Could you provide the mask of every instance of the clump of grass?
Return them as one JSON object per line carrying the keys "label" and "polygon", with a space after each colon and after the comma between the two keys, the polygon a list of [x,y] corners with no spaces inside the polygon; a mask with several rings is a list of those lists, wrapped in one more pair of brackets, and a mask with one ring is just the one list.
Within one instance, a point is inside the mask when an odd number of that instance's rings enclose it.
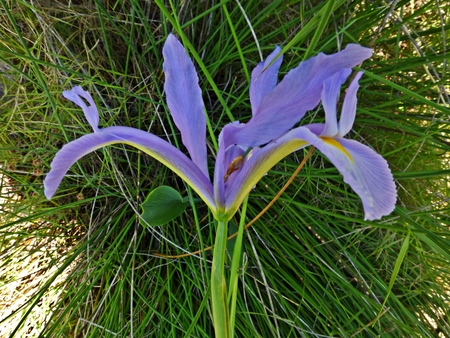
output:
{"label": "clump of grass", "polygon": [[[3,181],[15,191],[1,201],[2,211],[2,298],[14,285],[16,292],[26,290],[11,317],[1,313],[1,326],[11,319],[17,319],[7,334],[38,336],[182,336],[209,337],[213,335],[208,299],[210,252],[178,259],[167,259],[154,254],[172,255],[195,251],[211,245],[216,231],[204,205],[193,204],[202,220],[196,228],[192,209],[165,227],[143,228],[138,221],[139,206],[150,190],[165,183],[184,193],[187,188],[167,170],[138,151],[118,145],[90,155],[73,167],[52,201],[44,200],[41,181],[56,151],[67,142],[90,131],[79,110],[61,97],[61,92],[79,83],[91,91],[101,111],[101,126],[126,125],[146,130],[179,144],[179,137],[164,103],[161,47],[169,31],[183,31],[201,58],[196,61],[206,106],[216,135],[232,117],[244,121],[249,118],[248,74],[252,67],[277,44],[284,46],[294,42],[285,54],[282,73],[299,64],[315,32],[304,29],[324,3],[307,4],[303,1],[255,3],[172,2],[166,7],[160,2],[81,2],[43,1],[10,3],[0,0],[0,29],[7,33],[0,45],[5,96],[1,102],[0,138]],[[448,180],[449,122],[446,47],[448,5],[431,2],[338,2],[316,51],[331,53],[351,42],[374,46],[374,57],[362,66],[366,71],[361,83],[358,114],[352,137],[375,148],[388,159],[398,183],[399,197],[397,212],[379,222],[363,222],[360,201],[325,158],[317,152],[275,205],[246,232],[237,303],[236,335],[245,337],[348,336],[445,336],[450,334],[447,315],[449,307],[448,265],[450,258],[448,206]],[[298,152],[278,164],[251,193],[247,214],[249,221],[263,209],[294,171],[304,153]],[[23,259],[30,259],[30,273],[43,279],[25,286],[15,276]],[[34,321],[47,301],[51,305],[41,326]],[[318,121],[324,114],[320,109],[303,119]],[[54,293],[59,298],[52,303],[46,299]]]}

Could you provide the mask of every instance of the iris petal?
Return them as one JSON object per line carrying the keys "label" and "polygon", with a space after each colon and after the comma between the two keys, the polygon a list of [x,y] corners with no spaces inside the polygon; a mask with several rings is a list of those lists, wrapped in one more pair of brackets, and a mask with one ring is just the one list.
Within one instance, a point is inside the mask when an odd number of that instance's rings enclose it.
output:
{"label": "iris petal", "polygon": [[269,169],[290,153],[311,144],[326,155],[341,173],[344,179],[361,198],[365,213],[365,220],[378,219],[392,212],[395,207],[396,197],[396,190],[392,174],[386,161],[378,154],[370,148],[356,141],[340,138],[322,139],[305,127],[300,127],[290,131],[275,141],[258,150],[247,162],[238,174],[226,195],[227,209],[230,214],[234,214],[242,201],[243,197],[250,192],[253,187]]}
{"label": "iris petal", "polygon": [[214,212],[216,208],[213,197],[213,191],[212,186],[209,180],[193,162],[184,154],[166,141],[152,134],[136,129],[128,127],[109,127],[98,132],[86,135],[63,146],[61,150],[57,153],[51,164],[51,169],[44,180],[45,194],[48,199],[53,196],[64,176],[72,165],[80,158],[89,153],[107,145],[118,143],[128,144],[142,150],[168,167],[188,183]]}
{"label": "iris petal", "polygon": [[192,160],[208,178],[206,143],[206,120],[201,90],[198,84],[198,77],[194,66],[180,42],[170,33],[163,48],[164,62],[163,67],[165,74],[165,89],[169,108],[174,121],[181,134],[183,143],[186,147]]}
{"label": "iris petal", "polygon": [[310,144],[295,136],[295,129],[290,131],[278,139],[253,152],[253,154],[245,163],[235,177],[232,185],[227,186],[226,197],[226,210],[230,217],[235,213],[245,197],[268,171],[282,159],[291,153]]}
{"label": "iris petal", "polygon": [[268,66],[281,51],[281,48],[277,46],[273,52],[269,55],[265,61],[260,63],[256,66],[252,72],[251,78],[250,89],[250,98],[252,109],[252,114],[255,116],[258,110],[258,108],[262,100],[277,84],[278,76],[279,69],[283,59],[283,54],[269,67]]}
{"label": "iris petal", "polygon": [[322,132],[323,135],[336,135],[338,131],[337,114],[336,109],[340,91],[342,85],[350,74],[352,70],[347,68],[338,72],[326,80],[324,81],[322,93],[321,92],[322,103],[325,113],[325,128]]}
{"label": "iris petal", "polygon": [[277,86],[264,97],[258,107],[257,111],[247,124],[243,125],[232,124],[225,126],[227,136],[226,145],[237,144],[248,147],[252,147],[267,143],[278,138],[300,121],[306,112],[316,107],[320,100],[324,80],[344,68],[352,68],[371,56],[371,50],[351,43],[342,51],[332,55],[326,55],[322,53],[302,63],[297,67],[291,70]]}
{"label": "iris petal", "polygon": [[214,177],[213,182],[214,190],[214,194],[217,205],[223,207],[225,203],[225,188],[224,177],[227,169],[226,156],[226,148],[224,145],[223,129],[218,138],[219,147],[218,152],[216,156],[216,161],[214,171]]}
{"label": "iris petal", "polygon": [[393,176],[386,160],[372,149],[354,140],[346,139],[339,139],[340,144],[350,153],[354,161],[351,166],[341,168],[341,164],[335,164],[338,170],[343,174],[345,182],[349,184],[362,200],[364,208],[366,220],[378,219],[385,215],[389,214],[394,210],[397,197],[397,194]]}
{"label": "iris petal", "polygon": [[[74,86],[71,90],[62,92],[62,95],[67,99],[71,101],[81,107],[86,118],[88,122],[91,126],[93,128],[94,132],[98,132],[99,117],[97,108],[93,99],[89,92],[83,90],[81,86]],[[91,105],[87,106],[86,103],[82,99],[83,98]]]}
{"label": "iris petal", "polygon": [[225,191],[227,190],[227,186],[233,184],[235,178],[237,173],[244,164],[245,160],[243,156],[245,152],[243,149],[238,146],[232,146],[227,150],[225,160],[226,167],[226,171],[224,179],[225,185]]}
{"label": "iris petal", "polygon": [[342,111],[340,118],[338,135],[342,137],[346,135],[350,131],[353,126],[356,114],[357,98],[357,93],[359,86],[359,80],[363,74],[363,72],[358,72],[354,79],[347,89],[343,104]]}
{"label": "iris petal", "polygon": [[[236,173],[232,172],[230,165],[237,157],[244,154],[244,150],[242,148],[233,145],[227,148],[224,145],[224,138],[222,132],[219,136],[219,149],[216,157],[216,161],[214,173],[214,191],[216,202],[218,206],[224,207],[225,203],[225,195],[226,187],[229,187],[234,180]],[[230,176],[227,176],[229,168],[230,170]]]}
{"label": "iris petal", "polygon": [[392,212],[395,208],[396,196],[396,189],[392,174],[386,161],[383,157],[370,148],[356,141],[342,138],[333,138],[345,151],[331,142],[327,142],[311,132],[308,128],[301,127],[291,131],[295,133],[295,137],[301,138],[313,145],[325,155],[333,163],[343,176],[345,182],[349,184],[354,191],[358,194],[362,201],[365,213],[365,219],[368,220],[378,219]]}

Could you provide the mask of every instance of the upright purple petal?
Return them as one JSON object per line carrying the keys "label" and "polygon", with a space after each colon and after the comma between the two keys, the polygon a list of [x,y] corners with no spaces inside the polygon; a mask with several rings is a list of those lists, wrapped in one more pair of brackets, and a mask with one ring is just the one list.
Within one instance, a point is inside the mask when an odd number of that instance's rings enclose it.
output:
{"label": "upright purple petal", "polygon": [[[228,181],[229,177],[225,179],[227,171],[230,166],[231,162],[237,157],[243,155],[244,151],[240,147],[236,146],[224,147],[224,141],[223,134],[221,133],[218,140],[219,142],[219,147],[216,159],[214,174],[214,194],[216,202],[219,208],[225,206],[225,181],[229,182]],[[233,176],[230,181],[234,181],[234,176]]]}
{"label": "upright purple petal", "polygon": [[340,91],[342,85],[350,74],[352,69],[345,68],[324,81],[323,88],[321,95],[322,103],[325,113],[325,128],[322,132],[323,135],[328,135],[335,136],[338,132],[337,113],[336,109]]}
{"label": "upright purple petal", "polygon": [[224,178],[223,179],[226,192],[228,186],[233,185],[234,180],[241,167],[243,166],[246,160],[243,156],[245,152],[243,149],[238,146],[232,146],[227,150],[225,160],[225,165],[226,169]]}
{"label": "upright purple petal", "polygon": [[302,63],[297,67],[291,70],[278,85],[263,98],[258,107],[257,111],[246,125],[226,125],[227,133],[226,145],[237,144],[247,147],[251,147],[267,143],[281,136],[294,126],[304,115],[307,111],[316,107],[320,100],[324,80],[344,68],[352,68],[371,56],[371,49],[354,44],[350,44],[341,52],[330,55],[320,54]]}
{"label": "upright purple petal", "polygon": [[339,128],[338,135],[342,137],[346,135],[350,131],[353,126],[356,114],[357,98],[357,93],[359,86],[359,80],[363,74],[363,72],[358,72],[354,79],[348,88],[344,100],[342,110],[339,122]]}
{"label": "upright purple petal", "polygon": [[214,212],[216,208],[213,196],[213,191],[212,186],[209,180],[193,162],[184,154],[166,141],[156,136],[138,129],[127,127],[109,127],[94,133],[85,135],[63,146],[61,150],[57,153],[51,164],[51,169],[44,181],[45,193],[46,197],[50,199],[54,194],[63,178],[71,166],[79,159],[85,155],[102,147],[117,143],[127,144],[135,147],[145,152],[168,167],[178,175],[192,187],[211,209]]}
{"label": "upright purple petal", "polygon": [[269,55],[265,61],[260,63],[256,66],[252,72],[251,78],[250,89],[250,98],[252,109],[252,114],[256,115],[260,103],[264,97],[266,95],[276,86],[278,79],[278,72],[283,58],[282,54],[273,64],[269,65],[274,59],[281,51],[281,48],[277,46],[273,52]]}
{"label": "upright purple petal", "polygon": [[[227,148],[224,145],[222,132],[219,136],[219,149],[217,154],[214,175],[214,194],[217,206],[225,211],[226,198],[225,197],[227,189],[234,185],[234,181],[240,169],[246,161],[242,156],[245,152],[241,147],[233,145]],[[242,161],[238,161],[238,157],[242,157]],[[236,163],[236,165],[232,165],[232,163]]]}
{"label": "upright purple petal", "polygon": [[224,188],[225,187],[224,178],[227,169],[226,156],[226,148],[224,144],[223,134],[221,133],[218,140],[219,142],[219,148],[216,157],[213,180],[214,194],[215,199],[218,206],[223,207],[225,203]]}
{"label": "upright purple petal", "polygon": [[165,84],[164,86],[167,98],[167,103],[174,121],[181,133],[183,143],[186,147],[192,160],[207,177],[208,175],[206,148],[206,120],[201,90],[198,84],[198,77],[194,66],[180,42],[170,33],[163,48],[164,61],[163,66],[165,74]]}
{"label": "upright purple petal", "polygon": [[[83,90],[81,86],[74,86],[71,90],[62,92],[62,95],[67,99],[71,101],[80,107],[83,111],[88,122],[91,126],[93,128],[94,132],[98,132],[99,117],[97,108],[93,99],[89,92]],[[81,99],[84,98],[89,104],[89,106]]]}

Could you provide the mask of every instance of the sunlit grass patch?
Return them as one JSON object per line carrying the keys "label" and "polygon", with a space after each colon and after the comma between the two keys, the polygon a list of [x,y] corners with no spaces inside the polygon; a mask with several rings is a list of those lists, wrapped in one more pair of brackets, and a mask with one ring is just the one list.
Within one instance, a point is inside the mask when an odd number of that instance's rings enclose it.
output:
{"label": "sunlit grass patch", "polygon": [[[23,213],[16,214],[18,209],[16,205],[20,204],[21,198],[14,190],[16,186],[5,175],[1,174],[0,222],[2,229],[0,236],[1,241],[0,256],[0,274],[1,278],[0,287],[0,302],[1,336],[6,337],[13,333],[17,336],[24,337],[37,337],[48,323],[53,312],[57,310],[57,306],[65,289],[67,278],[76,265],[76,261],[62,271],[60,268],[77,243],[77,239],[84,235],[84,229],[73,222],[66,224],[64,222],[52,223],[42,218],[31,219],[24,221],[30,216]],[[32,310],[27,317],[26,312]],[[34,212],[32,206],[30,212]],[[35,302],[34,306],[30,305]]]}

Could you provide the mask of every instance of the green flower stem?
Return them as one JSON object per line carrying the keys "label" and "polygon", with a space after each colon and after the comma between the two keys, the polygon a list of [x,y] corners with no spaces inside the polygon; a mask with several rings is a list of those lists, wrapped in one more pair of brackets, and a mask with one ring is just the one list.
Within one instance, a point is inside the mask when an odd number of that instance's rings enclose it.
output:
{"label": "green flower stem", "polygon": [[223,221],[218,221],[215,244],[213,251],[213,257],[211,273],[211,296],[214,326],[215,330],[215,338],[230,338],[229,323],[229,316],[227,302],[227,295],[225,273],[224,269],[226,254],[228,223]]}
{"label": "green flower stem", "polygon": [[231,265],[231,273],[230,277],[228,301],[230,308],[229,325],[230,323],[230,338],[234,338],[234,332],[236,309],[236,303],[238,287],[238,273],[239,265],[241,261],[243,236],[248,199],[248,194],[243,203],[240,221],[237,238],[235,242]]}

